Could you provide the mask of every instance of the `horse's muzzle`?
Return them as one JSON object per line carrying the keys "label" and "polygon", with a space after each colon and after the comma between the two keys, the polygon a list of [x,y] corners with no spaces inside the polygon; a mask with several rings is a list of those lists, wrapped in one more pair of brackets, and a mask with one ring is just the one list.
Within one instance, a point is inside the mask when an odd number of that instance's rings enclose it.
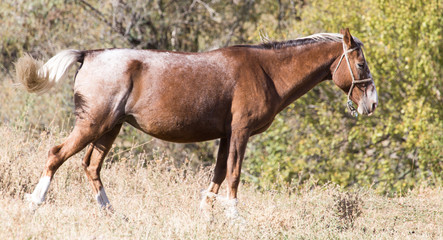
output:
{"label": "horse's muzzle", "polygon": [[378,98],[374,87],[374,90],[375,94],[371,94],[366,97],[359,102],[357,110],[359,114],[371,116],[374,112],[378,105]]}

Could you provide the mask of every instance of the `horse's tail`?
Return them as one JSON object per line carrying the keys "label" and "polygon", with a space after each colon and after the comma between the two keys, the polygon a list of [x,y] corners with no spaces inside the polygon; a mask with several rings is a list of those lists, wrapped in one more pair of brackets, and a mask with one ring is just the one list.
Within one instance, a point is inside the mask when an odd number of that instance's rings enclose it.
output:
{"label": "horse's tail", "polygon": [[84,52],[76,50],[65,50],[58,53],[43,65],[41,61],[37,61],[28,54],[26,54],[17,61],[15,65],[16,71],[16,77],[26,88],[27,92],[43,93],[48,91],[52,87],[67,77],[68,70],[77,62],[83,62]]}

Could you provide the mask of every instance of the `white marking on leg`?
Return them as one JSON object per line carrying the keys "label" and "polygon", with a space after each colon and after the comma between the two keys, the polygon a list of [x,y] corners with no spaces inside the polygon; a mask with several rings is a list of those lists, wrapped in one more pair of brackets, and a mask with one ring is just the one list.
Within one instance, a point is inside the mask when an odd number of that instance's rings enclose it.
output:
{"label": "white marking on leg", "polygon": [[235,199],[230,199],[226,200],[223,204],[225,207],[225,214],[228,218],[233,219],[238,218],[239,216],[237,208],[238,201],[235,197]]}
{"label": "white marking on leg", "polygon": [[96,199],[98,203],[102,209],[109,208],[111,208],[111,206],[107,196],[103,187],[102,187],[98,193],[96,195]]}
{"label": "white marking on leg", "polygon": [[207,211],[211,209],[212,207],[213,202],[216,200],[217,196],[218,195],[207,190],[203,190],[205,191],[202,191],[202,199],[200,203],[200,209],[204,211]]}
{"label": "white marking on leg", "polygon": [[49,176],[43,176],[39,181],[32,194],[28,194],[25,196],[27,200],[34,204],[38,205],[42,204],[45,200],[47,192],[49,188],[51,180]]}
{"label": "white marking on leg", "polygon": [[215,184],[214,182],[211,182],[207,190],[207,192],[211,192],[209,191],[212,190]]}

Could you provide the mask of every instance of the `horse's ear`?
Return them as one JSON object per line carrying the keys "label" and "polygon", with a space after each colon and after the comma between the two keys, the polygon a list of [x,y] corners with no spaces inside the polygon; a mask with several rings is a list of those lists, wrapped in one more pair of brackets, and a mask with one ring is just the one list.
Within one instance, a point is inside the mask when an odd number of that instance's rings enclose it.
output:
{"label": "horse's ear", "polygon": [[347,29],[341,29],[340,33],[343,35],[343,41],[346,45],[347,49],[348,49],[352,48],[355,44],[355,43],[353,39],[353,38],[350,33],[349,28],[345,28]]}

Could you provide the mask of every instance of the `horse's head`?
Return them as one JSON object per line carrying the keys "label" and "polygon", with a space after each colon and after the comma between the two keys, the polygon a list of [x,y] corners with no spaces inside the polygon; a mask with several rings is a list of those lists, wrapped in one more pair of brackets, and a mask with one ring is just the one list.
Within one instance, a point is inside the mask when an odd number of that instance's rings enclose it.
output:
{"label": "horse's head", "polygon": [[334,70],[332,74],[332,79],[335,84],[348,94],[348,107],[354,115],[357,115],[352,103],[353,102],[358,105],[357,111],[361,114],[370,115],[373,113],[378,103],[378,97],[374,81],[373,80],[368,66],[365,59],[362,48],[362,43],[352,37],[348,29],[340,30],[343,35],[343,54],[333,63]]}

